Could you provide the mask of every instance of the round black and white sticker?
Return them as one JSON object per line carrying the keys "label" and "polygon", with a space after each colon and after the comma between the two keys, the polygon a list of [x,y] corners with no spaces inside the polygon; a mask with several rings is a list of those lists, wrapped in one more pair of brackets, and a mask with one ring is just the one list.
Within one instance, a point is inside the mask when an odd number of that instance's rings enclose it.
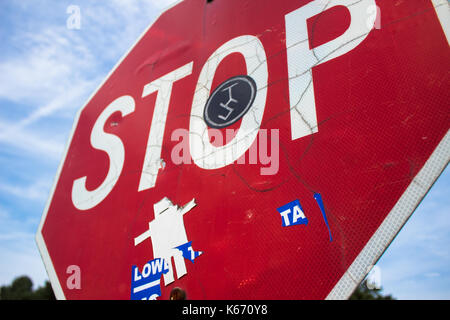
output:
{"label": "round black and white sticker", "polygon": [[212,128],[223,128],[231,125],[243,117],[248,111],[254,102],[257,90],[255,81],[250,76],[244,75],[240,75],[231,78],[219,85],[212,93],[208,99],[204,111],[204,119],[207,125]]}

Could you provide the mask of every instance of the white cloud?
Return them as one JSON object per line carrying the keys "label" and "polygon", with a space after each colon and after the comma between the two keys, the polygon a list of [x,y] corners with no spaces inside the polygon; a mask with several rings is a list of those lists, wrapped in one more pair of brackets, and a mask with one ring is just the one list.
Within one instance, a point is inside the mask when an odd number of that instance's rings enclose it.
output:
{"label": "white cloud", "polygon": [[4,58],[0,65],[0,97],[12,101],[29,102],[31,107],[37,107],[42,104],[49,103],[54,96],[70,90],[78,81],[85,82],[81,71],[91,68],[95,60],[92,54],[77,35],[62,27],[51,26],[33,33],[27,32],[17,32],[12,41],[21,48],[16,55]]}
{"label": "white cloud", "polygon": [[111,0],[114,6],[123,10],[127,10],[129,14],[138,14],[140,10],[146,7],[152,6],[152,5],[159,9],[163,10],[175,3],[179,1],[175,0]]}
{"label": "white cloud", "polygon": [[30,231],[33,222],[29,220],[23,219],[19,216],[15,216],[4,207],[0,206],[0,286],[10,284],[13,279],[22,275],[28,275],[33,279],[35,287],[42,285],[48,278],[35,244],[34,237],[34,231]]}
{"label": "white cloud", "polygon": [[431,278],[434,277],[440,277],[441,275],[440,273],[436,272],[428,272],[430,273],[425,273],[424,276],[427,277]]}
{"label": "white cloud", "polygon": [[2,222],[6,220],[9,216],[8,212],[7,211],[7,210],[0,206],[0,221]]}
{"label": "white cloud", "polygon": [[[43,136],[43,132],[51,132],[52,129],[42,125],[33,130],[27,127],[46,117],[61,117],[58,112],[65,114],[71,109],[73,114],[80,106],[82,100],[86,98],[100,80],[99,78],[94,79],[84,78],[82,71],[93,67],[93,59],[89,51],[75,35],[70,38],[63,37],[67,30],[62,28],[47,28],[35,34],[19,33],[17,41],[23,43],[22,50],[16,55],[3,60],[0,64],[0,97],[8,101],[18,102],[29,106],[21,120],[13,123],[0,122],[0,142],[9,147],[17,148],[26,152],[25,156],[40,156],[44,159],[48,157],[53,160],[60,159],[64,142]],[[61,132],[54,131],[50,134],[54,137],[61,136]],[[8,103],[3,103],[2,108],[8,108]],[[67,131],[71,128],[69,123]]]}
{"label": "white cloud", "polygon": [[152,0],[151,2],[157,7],[162,9],[166,9],[167,8],[174,3],[178,1],[176,0]]}
{"label": "white cloud", "polygon": [[5,183],[0,183],[0,191],[1,191],[15,197],[28,200],[34,200],[43,203],[46,201],[49,195],[51,179],[45,178],[41,178],[34,181],[31,185],[22,186],[15,184],[13,185]]}
{"label": "white cloud", "polygon": [[61,159],[64,147],[64,143],[53,138],[43,137],[37,132],[32,132],[25,128],[17,128],[16,126],[0,122],[0,127],[4,130],[0,132],[0,144],[5,148],[12,147],[26,152],[19,156],[24,157],[34,157],[39,156],[41,160],[51,161],[53,162]]}

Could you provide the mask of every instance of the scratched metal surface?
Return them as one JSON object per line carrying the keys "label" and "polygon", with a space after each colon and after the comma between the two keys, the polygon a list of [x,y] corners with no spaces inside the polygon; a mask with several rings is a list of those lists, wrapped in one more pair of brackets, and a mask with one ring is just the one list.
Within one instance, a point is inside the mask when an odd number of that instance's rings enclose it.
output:
{"label": "scratched metal surface", "polygon": [[[431,0],[377,1],[382,13],[380,29],[373,29],[362,43],[346,54],[312,68],[317,120],[317,132],[295,140],[291,139],[291,127],[285,15],[311,1],[288,0],[278,1],[218,1],[191,0],[182,2],[164,13],[152,26],[86,105],[80,114],[40,231],[51,261],[46,267],[53,270],[52,285],[62,289],[60,296],[69,299],[130,299],[132,265],[140,267],[153,258],[151,241],[135,247],[134,238],[143,233],[154,218],[153,205],[165,197],[181,207],[194,198],[197,205],[184,215],[184,226],[194,249],[204,252],[193,263],[186,261],[187,274],[167,286],[161,281],[162,298],[167,299],[172,287],[183,287],[190,299],[324,299],[336,285],[386,218],[448,131],[450,91],[448,76],[450,64],[449,48]],[[206,170],[193,163],[176,165],[171,160],[171,153],[178,141],[171,141],[170,134],[177,128],[189,129],[192,101],[201,69],[212,53],[225,42],[242,35],[255,35],[264,46],[268,71],[266,104],[259,129],[279,129],[279,168],[275,175],[260,175],[263,164],[231,164],[222,168]],[[109,161],[106,153],[92,148],[89,142],[92,126],[105,106],[121,95],[131,95],[136,101],[135,111],[123,118],[118,114],[111,115],[104,130],[121,138],[124,143],[125,159],[119,180],[106,199],[92,209],[81,213],[71,204],[72,181],[87,175],[87,190],[99,187],[108,171]],[[147,83],[193,61],[192,74],[173,84],[161,155],[166,165],[158,173],[155,187],[138,192],[139,184],[156,95],[141,98],[143,88]],[[318,47],[343,33],[351,21],[346,8],[337,6],[308,21],[310,48]],[[239,54],[231,54],[220,62],[212,82],[212,90],[230,77],[248,73],[245,62]],[[297,198],[300,202],[308,221],[307,225],[284,227],[277,209]],[[82,290],[68,290],[65,286],[67,265],[79,265],[82,271]],[[331,241],[322,213],[313,195],[317,193],[321,194],[332,237]],[[345,298],[362,278],[359,273],[336,298]],[[402,225],[388,234],[389,241],[366,264],[375,261]],[[440,160],[440,166],[446,166],[448,151]],[[239,129],[239,121],[228,128]]]}

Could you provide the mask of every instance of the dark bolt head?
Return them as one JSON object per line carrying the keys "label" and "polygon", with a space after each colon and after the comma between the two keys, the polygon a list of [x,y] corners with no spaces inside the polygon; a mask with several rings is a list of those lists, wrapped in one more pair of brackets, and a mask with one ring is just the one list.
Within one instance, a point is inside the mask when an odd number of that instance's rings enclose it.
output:
{"label": "dark bolt head", "polygon": [[186,292],[182,289],[178,287],[176,287],[172,289],[170,295],[170,300],[186,300]]}

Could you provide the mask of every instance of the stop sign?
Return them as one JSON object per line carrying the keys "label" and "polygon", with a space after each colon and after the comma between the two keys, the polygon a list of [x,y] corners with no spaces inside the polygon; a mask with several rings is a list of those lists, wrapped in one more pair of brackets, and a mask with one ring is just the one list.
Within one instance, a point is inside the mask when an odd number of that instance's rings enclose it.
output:
{"label": "stop sign", "polygon": [[447,164],[450,158],[449,119],[449,9],[447,0],[387,1],[363,0],[297,1],[186,0],[167,10],[149,27],[79,112],[36,236],[36,240],[57,298],[78,299],[168,299],[171,289],[181,287],[190,299],[312,299],[347,298],[384,251]]}

